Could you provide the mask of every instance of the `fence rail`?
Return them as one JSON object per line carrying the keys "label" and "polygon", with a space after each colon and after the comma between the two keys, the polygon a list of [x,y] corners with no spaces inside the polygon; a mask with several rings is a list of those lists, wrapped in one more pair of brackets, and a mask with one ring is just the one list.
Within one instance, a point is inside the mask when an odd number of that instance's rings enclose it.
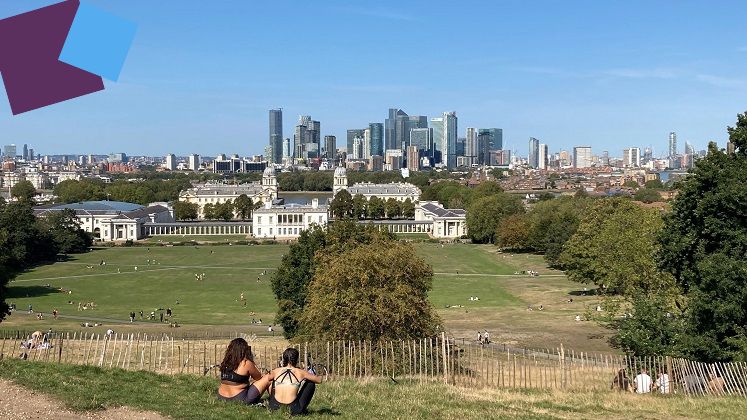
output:
{"label": "fence rail", "polygon": [[[630,383],[643,368],[649,372],[655,383],[660,373],[668,376],[667,391],[691,396],[728,395],[747,397],[747,364],[740,362],[707,364],[669,357],[632,358],[626,356],[569,351],[562,348],[539,350],[518,350],[498,345],[486,345],[453,339],[443,335],[431,338],[402,341],[333,341],[295,344],[302,356],[303,367],[312,367],[327,379],[382,377],[430,382],[441,382],[464,387],[519,388],[581,390],[597,390],[610,389],[613,380],[622,369]],[[161,335],[133,334],[115,334],[109,337],[99,334],[73,332],[57,334],[47,338],[12,337],[0,339],[0,358],[15,357],[47,362],[149,371],[166,374],[189,374],[219,376],[215,366],[220,364],[228,339],[178,339]],[[253,344],[252,349],[258,369],[265,371],[277,367],[284,347]]]}

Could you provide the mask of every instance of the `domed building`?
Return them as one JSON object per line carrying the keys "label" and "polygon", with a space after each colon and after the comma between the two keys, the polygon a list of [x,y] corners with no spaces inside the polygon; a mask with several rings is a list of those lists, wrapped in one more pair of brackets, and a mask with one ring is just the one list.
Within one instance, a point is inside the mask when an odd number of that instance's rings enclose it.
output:
{"label": "domed building", "polygon": [[422,191],[416,186],[410,183],[402,182],[385,184],[363,183],[357,183],[349,187],[345,167],[337,167],[335,171],[333,179],[333,195],[336,195],[341,190],[345,189],[353,196],[360,194],[368,200],[373,196],[386,200],[392,198],[398,201],[405,201],[408,199],[415,204],[419,199]]}

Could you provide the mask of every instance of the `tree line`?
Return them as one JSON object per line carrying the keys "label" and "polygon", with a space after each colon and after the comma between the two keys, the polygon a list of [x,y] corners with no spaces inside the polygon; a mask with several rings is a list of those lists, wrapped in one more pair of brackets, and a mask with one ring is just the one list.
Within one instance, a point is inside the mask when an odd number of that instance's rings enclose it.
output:
{"label": "tree line", "polygon": [[404,201],[400,201],[393,198],[385,199],[374,196],[367,200],[362,194],[357,194],[353,196],[346,190],[340,190],[330,202],[329,207],[329,211],[332,216],[337,219],[351,218],[360,220],[363,219],[380,219],[384,218],[393,219],[401,218],[412,219],[415,213],[415,204],[408,198]]}
{"label": "tree line", "polygon": [[33,193],[29,194],[30,189],[20,188],[12,190],[12,196],[17,200],[7,204],[0,196],[0,322],[9,314],[8,293],[8,283],[21,271],[42,263],[55,261],[59,254],[81,253],[87,251],[92,244],[92,237],[80,228],[73,210],[54,211],[43,217],[36,218],[33,209]]}
{"label": "tree line", "polygon": [[185,176],[169,179],[148,179],[141,181],[134,181],[118,180],[111,183],[106,183],[97,178],[84,178],[80,180],[66,180],[59,183],[55,186],[53,191],[59,203],[70,203],[95,200],[107,200],[129,202],[144,205],[154,202],[171,202],[177,200],[180,192],[192,186],[190,179]]}
{"label": "tree line", "polygon": [[[203,218],[206,220],[221,220],[228,221],[236,219],[244,220],[251,219],[253,211],[261,206],[261,202],[254,203],[252,199],[245,194],[242,194],[233,200],[227,200],[221,203],[207,203],[202,206]],[[174,210],[176,220],[196,220],[199,215],[200,206],[196,203],[176,200],[172,204]]]}

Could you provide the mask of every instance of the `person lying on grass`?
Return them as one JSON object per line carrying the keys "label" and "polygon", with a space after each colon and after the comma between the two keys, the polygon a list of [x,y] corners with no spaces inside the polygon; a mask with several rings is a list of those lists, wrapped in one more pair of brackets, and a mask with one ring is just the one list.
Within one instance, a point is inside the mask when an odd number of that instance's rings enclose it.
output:
{"label": "person lying on grass", "polygon": [[288,407],[292,415],[305,414],[313,396],[315,391],[315,384],[321,384],[322,378],[308,371],[298,368],[299,354],[298,350],[292,348],[288,348],[283,352],[282,359],[282,367],[272,370],[268,375],[271,381],[268,404],[270,410],[276,410],[284,407]]}
{"label": "person lying on grass", "polygon": [[[243,338],[235,338],[230,342],[220,367],[221,384],[218,389],[218,398],[227,401],[236,401],[247,404],[256,404],[260,403],[262,395],[271,381],[268,374],[264,378],[254,363],[251,348]],[[250,378],[255,381],[250,384]]]}

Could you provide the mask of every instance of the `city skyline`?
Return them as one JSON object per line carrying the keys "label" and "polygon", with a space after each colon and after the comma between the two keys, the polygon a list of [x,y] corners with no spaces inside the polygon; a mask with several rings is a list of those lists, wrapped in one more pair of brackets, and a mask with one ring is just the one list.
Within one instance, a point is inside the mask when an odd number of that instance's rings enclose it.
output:
{"label": "city skyline", "polygon": [[[543,8],[514,2],[500,3],[466,2],[445,11],[431,3],[415,2],[404,11],[393,2],[381,2],[373,6],[353,6],[336,0],[316,5],[285,1],[270,4],[227,1],[206,7],[204,2],[186,1],[174,5],[94,0],[90,2],[138,23],[139,29],[118,84],[107,84],[107,95],[91,95],[12,118],[7,102],[0,100],[0,144],[34,144],[39,153],[106,153],[122,150],[143,155],[238,153],[242,155],[263,154],[268,141],[267,109],[284,108],[283,132],[288,139],[298,115],[311,115],[322,123],[321,137],[332,135],[345,140],[346,130],[386,122],[388,108],[405,109],[409,115],[437,117],[445,111],[457,111],[460,127],[502,127],[507,148],[526,156],[528,137],[541,138],[551,150],[569,150],[580,144],[619,154],[622,147],[653,147],[658,157],[666,153],[668,132],[677,131],[681,145],[686,141],[702,150],[710,139],[725,145],[726,127],[745,106],[747,53],[734,9],[739,3],[728,1],[711,4],[679,2],[607,4],[603,2],[545,3]],[[7,1],[0,4],[0,19],[56,2],[49,0]],[[441,42],[438,29],[445,24],[473,22]],[[425,46],[438,42],[441,47],[397,50],[386,47],[392,40]],[[306,54],[305,66],[297,66],[296,51],[314,48],[322,54]],[[681,21],[696,21],[695,30],[681,30]],[[350,60],[364,52],[370,52],[376,60]],[[274,30],[279,19],[295,31]],[[355,30],[362,25],[381,29],[373,32]]]}

